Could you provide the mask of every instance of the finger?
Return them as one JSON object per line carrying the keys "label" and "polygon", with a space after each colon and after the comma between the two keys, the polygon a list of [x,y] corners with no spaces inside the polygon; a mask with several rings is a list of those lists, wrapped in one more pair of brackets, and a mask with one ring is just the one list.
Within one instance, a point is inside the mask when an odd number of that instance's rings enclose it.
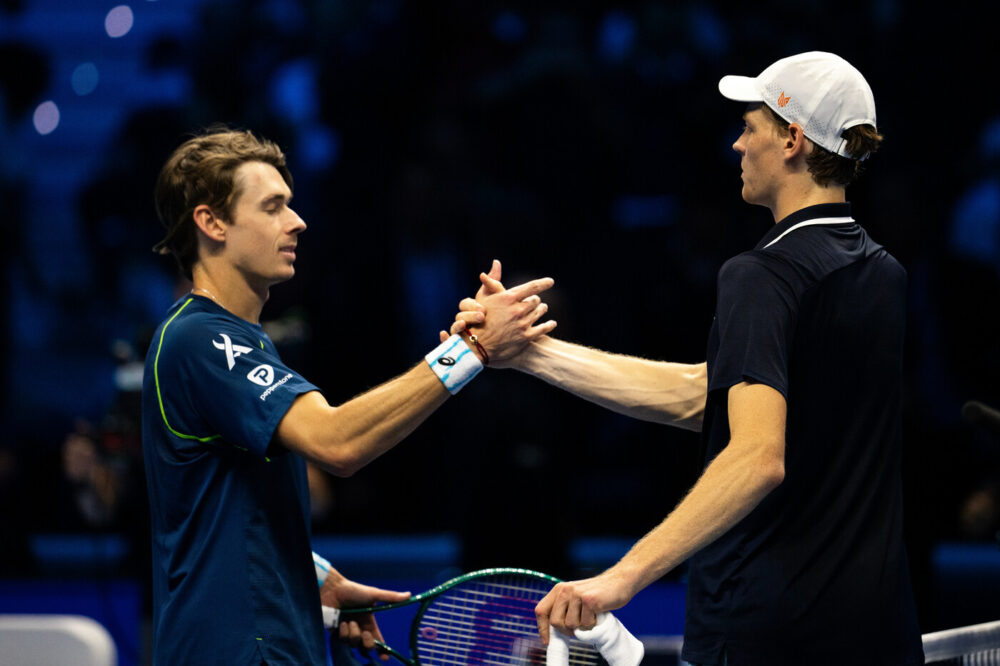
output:
{"label": "finger", "polygon": [[440,343],[441,342],[445,342],[450,337],[449,333],[443,330],[439,332]]}
{"label": "finger", "polygon": [[340,639],[351,645],[356,646],[360,644],[361,636],[361,631],[357,622],[351,621],[340,624]]}
{"label": "finger", "polygon": [[551,590],[535,607],[536,621],[543,645],[547,645],[549,641],[549,634],[550,628],[549,615],[553,602],[553,595]]}
{"label": "finger", "polygon": [[463,311],[476,311],[485,312],[486,308],[475,300],[467,297],[462,300],[459,304],[459,309]]}
{"label": "finger", "polygon": [[550,320],[534,326],[533,326],[526,331],[524,335],[525,339],[532,340],[552,332],[556,327],[558,323],[554,320]]}
{"label": "finger", "polygon": [[553,607],[552,611],[549,616],[550,630],[561,631],[564,633],[573,633],[566,630],[566,608],[567,608],[565,600],[559,600]]}
{"label": "finger", "polygon": [[515,302],[523,300],[529,296],[540,293],[549,289],[554,285],[554,280],[548,277],[536,279],[511,288],[509,291],[510,296],[514,298]]}
{"label": "finger", "polygon": [[580,628],[588,630],[593,629],[596,624],[596,615],[590,607],[586,605],[582,605],[581,609],[580,624]]}
{"label": "finger", "polygon": [[575,595],[569,600],[563,624],[566,628],[570,630],[568,633],[572,633],[572,631],[580,627],[581,609],[582,603],[579,597]]}
{"label": "finger", "polygon": [[482,312],[460,312],[456,314],[456,321],[460,320],[465,322],[468,327],[475,324],[481,324],[485,321],[486,315]]}
{"label": "finger", "polygon": [[481,273],[480,277],[485,293],[489,294],[502,292],[504,288],[503,284],[485,273]]}
{"label": "finger", "polygon": [[363,631],[361,637],[361,641],[363,646],[366,650],[370,650],[374,648],[375,643],[375,639],[370,631]]}
{"label": "finger", "polygon": [[458,320],[452,324],[450,331],[451,331],[451,334],[456,335],[460,334],[462,331],[466,330],[466,323],[462,320]]}
{"label": "finger", "polygon": [[548,312],[548,303],[540,302],[532,306],[532,309],[527,311],[521,316],[522,320],[526,320],[527,323],[532,324]]}
{"label": "finger", "polygon": [[541,302],[541,297],[535,294],[526,298],[521,301],[522,306],[529,308],[534,308],[538,306]]}
{"label": "finger", "polygon": [[550,634],[550,626],[547,616],[537,616],[536,621],[540,638],[543,645],[548,645]]}
{"label": "finger", "polygon": [[501,264],[499,260],[494,259],[490,270],[488,276],[497,281],[501,281]]}

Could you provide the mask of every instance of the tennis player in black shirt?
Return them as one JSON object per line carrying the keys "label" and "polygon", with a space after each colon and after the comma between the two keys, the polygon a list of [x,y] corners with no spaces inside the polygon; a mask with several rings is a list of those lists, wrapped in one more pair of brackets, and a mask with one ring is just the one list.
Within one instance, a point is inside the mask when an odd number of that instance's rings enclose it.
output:
{"label": "tennis player in black shirt", "polygon": [[[876,128],[874,97],[860,71],[831,53],[809,52],[778,60],[756,77],[726,76],[718,84],[724,97],[745,103],[743,132],[732,146],[741,158],[744,201],[769,208],[776,223],[753,249],[730,259],[719,272],[716,312],[709,336],[706,363],[687,365],[615,355],[544,336],[506,364],[625,415],[700,431],[705,467],[701,477],[677,507],[613,566],[596,577],[557,585],[537,607],[540,633],[593,626],[596,612],[620,608],[642,589],[690,558],[684,660],[698,665],[804,665],[923,664],[923,655],[902,535],[901,450],[901,378],[906,272],[854,219],[845,191],[882,139]],[[476,300],[466,299],[452,333],[489,318],[488,297],[503,289],[497,270],[485,276]]]}

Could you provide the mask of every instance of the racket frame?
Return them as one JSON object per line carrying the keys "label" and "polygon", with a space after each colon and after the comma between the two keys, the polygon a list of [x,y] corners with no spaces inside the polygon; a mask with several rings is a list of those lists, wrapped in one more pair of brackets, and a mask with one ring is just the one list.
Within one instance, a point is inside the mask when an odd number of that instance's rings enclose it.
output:
{"label": "racket frame", "polygon": [[376,648],[383,650],[402,663],[412,666],[420,666],[419,653],[417,649],[420,622],[433,600],[445,592],[468,581],[492,576],[519,575],[545,581],[554,586],[563,581],[550,575],[529,569],[508,567],[499,567],[483,569],[466,573],[442,583],[426,591],[411,597],[404,601],[361,608],[349,608],[341,609],[341,621],[352,615],[356,615],[391,610],[419,603],[420,607],[411,623],[410,634],[410,651],[412,659],[406,657],[390,646],[380,641],[376,641]]}

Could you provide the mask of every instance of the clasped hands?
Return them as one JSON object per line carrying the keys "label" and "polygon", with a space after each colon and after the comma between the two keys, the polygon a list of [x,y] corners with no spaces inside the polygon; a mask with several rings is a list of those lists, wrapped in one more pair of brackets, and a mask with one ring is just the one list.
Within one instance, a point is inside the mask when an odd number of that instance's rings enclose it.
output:
{"label": "clasped hands", "polygon": [[[532,280],[508,289],[501,282],[501,263],[495,259],[489,272],[480,274],[481,285],[474,298],[466,298],[461,301],[458,312],[449,332],[441,331],[440,336],[442,342],[452,334],[462,335],[467,332],[475,335],[488,354],[490,367],[510,367],[512,361],[531,341],[552,331],[558,324],[553,320],[535,323],[548,312],[548,305],[540,300],[539,294],[554,286],[554,280],[548,277]],[[469,346],[483,360],[473,344]]]}
{"label": "clasped hands", "polygon": [[[450,334],[474,333],[488,352],[491,367],[510,367],[516,363],[517,357],[530,342],[552,331],[557,326],[554,320],[536,323],[549,309],[538,295],[555,285],[551,278],[536,279],[508,289],[501,283],[501,263],[495,259],[489,272],[480,274],[481,286],[474,298],[464,298],[459,305],[460,309],[450,329]],[[620,608],[631,596],[617,571],[611,570],[587,580],[560,583],[537,605],[536,610],[540,635],[544,643],[548,643],[550,631],[553,627],[569,635],[576,629],[590,629],[596,624],[598,612]],[[440,331],[442,342],[449,337],[449,332]]]}

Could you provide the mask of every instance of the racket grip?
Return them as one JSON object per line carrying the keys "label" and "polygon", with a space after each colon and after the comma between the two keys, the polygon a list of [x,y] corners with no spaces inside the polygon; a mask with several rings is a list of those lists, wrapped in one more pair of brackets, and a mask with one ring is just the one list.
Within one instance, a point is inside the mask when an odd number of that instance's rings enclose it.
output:
{"label": "racket grip", "polygon": [[546,653],[546,666],[568,666],[569,662],[569,647],[565,636],[554,627],[550,627],[549,636],[549,641]]}
{"label": "racket grip", "polygon": [[597,613],[597,624],[590,630],[576,629],[575,634],[578,639],[594,645],[610,666],[636,666],[641,663],[644,655],[644,648],[643,643],[633,636],[615,616],[608,612]]}

